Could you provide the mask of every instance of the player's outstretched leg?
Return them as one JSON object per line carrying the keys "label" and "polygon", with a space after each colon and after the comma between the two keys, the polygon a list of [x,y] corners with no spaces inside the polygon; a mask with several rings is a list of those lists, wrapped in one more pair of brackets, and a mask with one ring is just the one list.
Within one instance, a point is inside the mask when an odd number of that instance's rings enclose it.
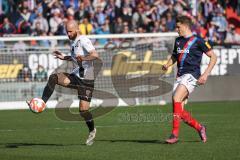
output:
{"label": "player's outstretched leg", "polygon": [[88,111],[89,107],[89,102],[82,100],[80,100],[80,114],[84,119],[89,130],[89,135],[86,141],[86,145],[92,145],[96,136],[96,128],[94,126],[94,122],[93,117],[89,110]]}
{"label": "player's outstretched leg", "polygon": [[58,82],[58,76],[57,74],[53,74],[51,75],[50,76],[48,82],[44,89],[42,96],[43,101],[46,103],[51,96],[55,88],[55,86]]}
{"label": "player's outstretched leg", "polygon": [[[46,103],[51,96],[54,91],[56,84],[60,85],[64,87],[68,87],[70,83],[69,74],[67,73],[56,73],[58,74],[54,74],[50,75],[48,82],[44,89],[42,96],[42,100]],[[28,105],[29,106],[30,101],[26,101],[26,102]]]}
{"label": "player's outstretched leg", "polygon": [[[48,82],[44,89],[42,96],[42,100],[46,103],[51,96],[55,88],[55,86],[58,82],[58,74],[54,74],[50,75]],[[29,107],[30,103],[27,99],[26,102],[28,105]]]}
{"label": "player's outstretched leg", "polygon": [[206,131],[206,127],[200,124],[197,120],[192,117],[190,113],[185,110],[184,109],[181,115],[181,117],[185,123],[194,128],[198,132],[200,137],[203,143],[204,141],[204,144],[207,140]]}
{"label": "player's outstretched leg", "polygon": [[54,74],[50,75],[48,82],[44,89],[42,96],[43,101],[46,103],[51,96],[54,91],[56,84],[60,85],[61,86],[70,88],[69,87],[70,82],[71,82],[69,78],[69,74],[67,73],[56,73],[58,74]]}

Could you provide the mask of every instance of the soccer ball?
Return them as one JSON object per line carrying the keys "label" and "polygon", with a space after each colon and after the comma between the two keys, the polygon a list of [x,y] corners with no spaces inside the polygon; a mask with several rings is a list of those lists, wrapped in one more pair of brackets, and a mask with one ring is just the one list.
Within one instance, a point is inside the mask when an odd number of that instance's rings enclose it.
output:
{"label": "soccer ball", "polygon": [[40,98],[33,98],[29,103],[29,107],[32,112],[36,113],[40,113],[45,110],[46,106],[45,102]]}

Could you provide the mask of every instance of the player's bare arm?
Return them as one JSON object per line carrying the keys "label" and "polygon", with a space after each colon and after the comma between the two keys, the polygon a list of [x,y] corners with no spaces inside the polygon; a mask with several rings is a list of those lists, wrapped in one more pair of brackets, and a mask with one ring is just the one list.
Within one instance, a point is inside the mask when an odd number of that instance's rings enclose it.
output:
{"label": "player's bare arm", "polygon": [[162,70],[167,71],[169,67],[173,65],[176,61],[176,58],[172,55],[168,60],[168,62],[162,66]]}
{"label": "player's bare arm", "polygon": [[72,60],[71,56],[67,56],[62,53],[59,51],[54,51],[53,54],[55,57],[56,58],[63,60],[71,61]]}
{"label": "player's bare arm", "polygon": [[77,55],[76,58],[78,61],[91,61],[96,59],[100,57],[99,56],[97,52],[95,51],[97,50],[92,50],[94,51],[90,51],[88,55],[86,56]]}
{"label": "player's bare arm", "polygon": [[206,69],[203,74],[199,77],[198,82],[199,85],[202,85],[206,83],[208,76],[212,70],[215,64],[216,64],[217,58],[216,54],[212,51],[214,50],[211,50],[206,53],[206,54],[209,58],[210,56],[210,61],[207,68]]}

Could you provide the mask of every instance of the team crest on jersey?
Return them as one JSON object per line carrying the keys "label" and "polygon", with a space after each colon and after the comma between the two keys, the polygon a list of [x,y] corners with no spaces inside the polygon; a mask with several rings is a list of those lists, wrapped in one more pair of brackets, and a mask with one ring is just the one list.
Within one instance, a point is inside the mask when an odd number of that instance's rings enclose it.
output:
{"label": "team crest on jersey", "polygon": [[180,43],[179,41],[176,42],[178,46]]}
{"label": "team crest on jersey", "polygon": [[180,47],[177,48],[177,52],[178,54],[185,53],[189,53],[189,49],[185,49],[185,50],[180,48]]}

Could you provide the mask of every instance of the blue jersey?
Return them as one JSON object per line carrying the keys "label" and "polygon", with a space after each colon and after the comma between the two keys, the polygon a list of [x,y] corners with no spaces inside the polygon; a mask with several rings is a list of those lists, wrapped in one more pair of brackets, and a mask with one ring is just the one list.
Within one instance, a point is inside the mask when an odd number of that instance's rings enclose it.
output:
{"label": "blue jersey", "polygon": [[178,71],[177,76],[178,77],[184,74],[190,74],[194,76],[197,80],[199,78],[201,74],[200,67],[201,62],[203,53],[207,53],[210,49],[211,51],[211,47],[208,42],[206,42],[200,37],[194,35],[186,38],[181,36],[181,37],[176,38],[174,46],[173,55],[176,58],[177,62]]}

